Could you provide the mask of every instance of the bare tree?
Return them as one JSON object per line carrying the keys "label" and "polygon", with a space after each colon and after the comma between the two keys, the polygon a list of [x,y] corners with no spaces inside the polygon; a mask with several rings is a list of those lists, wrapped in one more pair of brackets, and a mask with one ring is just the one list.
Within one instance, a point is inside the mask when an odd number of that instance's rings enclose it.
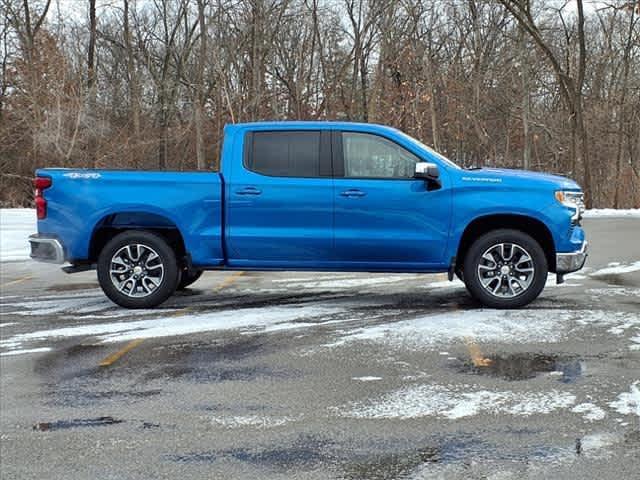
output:
{"label": "bare tree", "polygon": [[352,119],[391,124],[423,140],[462,165],[485,164],[559,172],[580,179],[590,205],[626,207],[640,205],[640,6],[636,1],[616,0],[585,13],[582,0],[566,5],[528,0],[296,0],[91,0],[73,3],[87,9],[86,18],[68,14],[69,3],[46,0],[0,0],[0,158],[2,179],[11,178],[0,190],[0,204],[28,203],[32,170],[41,166],[96,166],[198,170],[217,163],[225,123],[261,119]]}
{"label": "bare tree", "polygon": [[550,42],[544,38],[542,31],[533,16],[530,0],[499,0],[530,36],[534,42],[542,52],[545,59],[552,67],[557,79],[560,89],[560,93],[569,110],[569,119],[571,127],[572,147],[572,162],[571,171],[575,173],[579,165],[583,170],[583,186],[587,195],[587,203],[590,207],[592,203],[590,166],[588,157],[587,138],[583,114],[584,104],[583,91],[584,87],[586,63],[585,22],[583,0],[576,0],[577,9],[576,30],[578,57],[574,68],[569,58],[569,52],[573,47],[571,39],[573,33],[563,17],[562,9],[557,10],[563,27],[565,41],[564,48],[565,62],[556,54]]}

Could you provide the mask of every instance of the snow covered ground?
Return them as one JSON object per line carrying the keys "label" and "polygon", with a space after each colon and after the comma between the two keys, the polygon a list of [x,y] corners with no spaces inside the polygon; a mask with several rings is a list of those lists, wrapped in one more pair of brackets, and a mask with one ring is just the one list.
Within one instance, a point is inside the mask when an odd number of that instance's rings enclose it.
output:
{"label": "snow covered ground", "polygon": [[611,262],[604,268],[599,269],[588,274],[593,277],[600,277],[610,275],[615,275],[635,272],[640,270],[640,261],[636,261],[631,263]]}
{"label": "snow covered ground", "polygon": [[405,387],[379,398],[362,404],[355,403],[343,409],[337,409],[337,413],[346,417],[376,419],[393,418],[404,419],[428,416],[444,417],[452,420],[481,414],[495,415],[500,413],[516,416],[524,416],[545,414],[561,409],[565,409],[574,405],[576,398],[573,394],[555,390],[541,392],[488,391],[473,385],[444,385],[424,384]]}
{"label": "snow covered ground", "polygon": [[28,241],[28,236],[37,232],[37,222],[35,210],[23,208],[25,209],[0,209],[0,261],[9,261],[28,260],[30,251]]}

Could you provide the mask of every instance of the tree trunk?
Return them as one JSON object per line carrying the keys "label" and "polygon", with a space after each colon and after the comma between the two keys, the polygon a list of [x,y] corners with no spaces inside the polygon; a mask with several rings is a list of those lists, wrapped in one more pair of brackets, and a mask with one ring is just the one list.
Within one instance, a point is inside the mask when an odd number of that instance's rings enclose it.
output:
{"label": "tree trunk", "polygon": [[522,66],[522,92],[523,96],[522,101],[522,113],[523,139],[523,169],[529,170],[531,162],[531,141],[530,126],[531,104],[529,74],[529,69],[527,43],[524,37],[525,33],[521,26],[519,29],[520,41],[520,62]]}
{"label": "tree trunk", "polygon": [[629,24],[629,30],[623,54],[623,73],[622,82],[620,88],[621,90],[619,104],[616,153],[615,166],[615,185],[614,208],[620,208],[621,201],[620,197],[620,193],[622,186],[622,170],[623,144],[625,137],[626,115],[626,100],[630,63],[630,52],[633,45],[633,38],[635,19],[635,9],[631,9]]}
{"label": "tree trunk", "polygon": [[132,117],[134,140],[136,143],[140,137],[140,104],[139,81],[137,71],[135,64],[134,55],[131,38],[129,18],[129,0],[123,0],[123,7],[124,11],[123,15],[124,37],[127,59],[127,66],[129,82],[128,81],[130,100],[130,105]]}
{"label": "tree trunk", "polygon": [[200,170],[205,168],[205,153],[204,140],[203,113],[205,97],[204,72],[206,53],[206,40],[207,36],[204,7],[205,7],[205,0],[197,0],[198,12],[198,21],[200,33],[200,45],[197,67],[196,103],[194,111],[194,119],[196,138],[196,152],[197,168]]}
{"label": "tree trunk", "polygon": [[[95,122],[97,122],[97,104],[96,73],[96,62],[95,58],[96,40],[96,32],[97,28],[96,21],[96,0],[89,0],[89,14],[90,30],[87,63],[87,93],[88,111],[89,117]],[[97,167],[97,137],[98,131],[94,128],[89,136],[88,149],[88,154],[93,168]]]}

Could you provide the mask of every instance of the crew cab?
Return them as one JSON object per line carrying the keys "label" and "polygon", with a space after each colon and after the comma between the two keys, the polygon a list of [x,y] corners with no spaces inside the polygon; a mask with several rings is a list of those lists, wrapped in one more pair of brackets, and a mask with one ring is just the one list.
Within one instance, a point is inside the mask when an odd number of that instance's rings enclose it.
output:
{"label": "crew cab", "polygon": [[583,195],[578,185],[568,178],[533,172],[491,168],[463,169],[419,141],[395,129],[381,125],[338,122],[260,122],[225,126],[220,172],[156,172],[43,168],[36,171],[35,186],[38,233],[29,237],[32,259],[63,264],[68,273],[96,268],[101,289],[114,302],[127,308],[149,308],[164,302],[176,291],[194,282],[204,270],[292,270],[368,272],[448,272],[450,281],[456,274],[480,303],[493,308],[516,308],[528,304],[540,294],[551,271],[561,284],[564,274],[581,269],[586,259],[587,242],[580,221],[583,210]]}

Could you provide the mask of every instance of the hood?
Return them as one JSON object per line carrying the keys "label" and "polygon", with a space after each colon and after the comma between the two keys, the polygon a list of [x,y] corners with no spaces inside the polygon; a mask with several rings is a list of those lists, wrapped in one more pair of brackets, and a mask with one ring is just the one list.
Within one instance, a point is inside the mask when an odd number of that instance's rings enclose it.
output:
{"label": "hood", "polygon": [[463,170],[461,173],[461,181],[466,182],[514,184],[521,184],[533,182],[541,183],[545,184],[554,189],[579,190],[580,186],[575,181],[563,176],[524,170],[492,168],[483,168],[474,170]]}

